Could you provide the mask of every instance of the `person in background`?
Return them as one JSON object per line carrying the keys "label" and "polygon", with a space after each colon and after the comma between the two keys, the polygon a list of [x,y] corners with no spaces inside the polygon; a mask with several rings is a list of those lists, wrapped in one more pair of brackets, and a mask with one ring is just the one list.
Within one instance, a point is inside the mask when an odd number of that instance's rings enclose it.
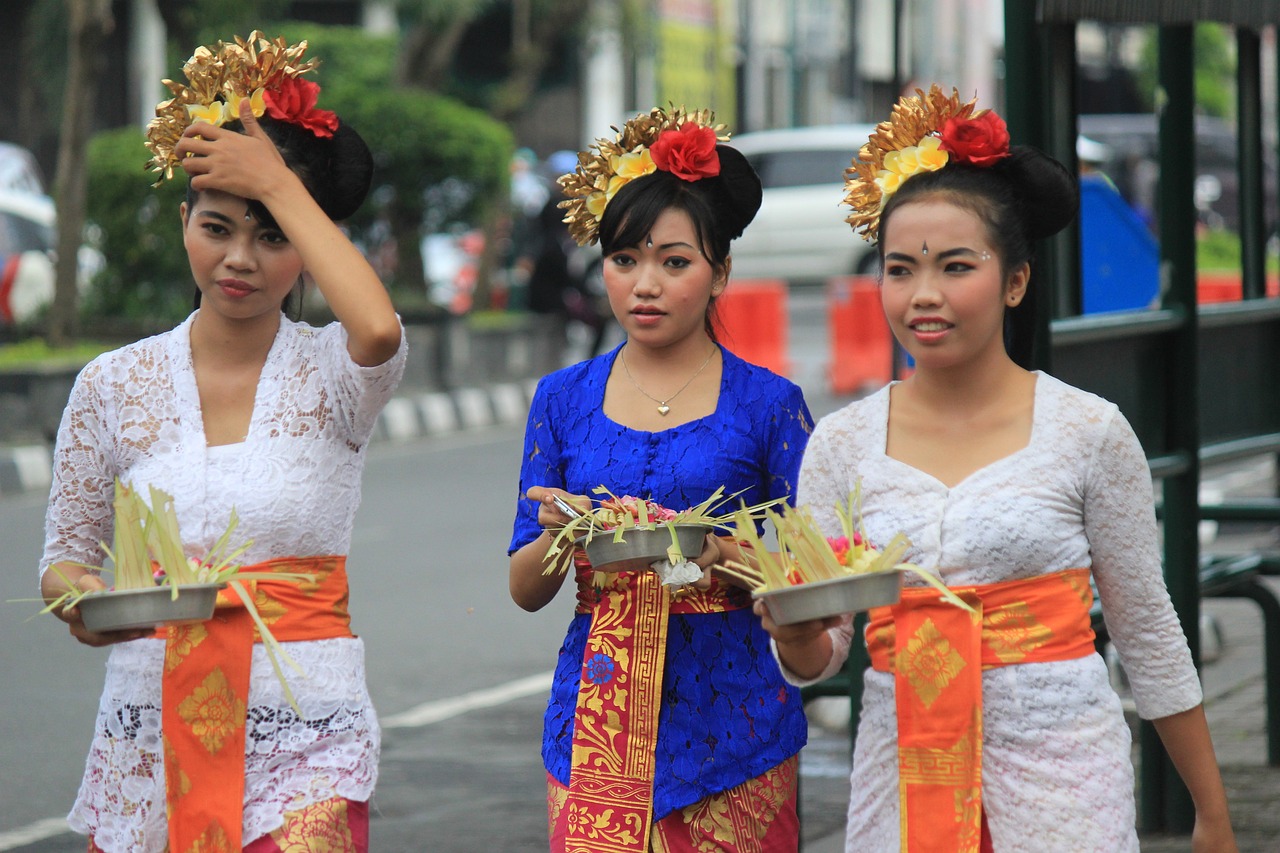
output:
{"label": "person in background", "polygon": [[[796,851],[799,841],[796,808],[798,753],[807,738],[799,692],[784,683],[747,593],[711,575],[693,586],[668,587],[649,569],[597,575],[578,548],[570,566],[547,554],[555,534],[570,518],[553,504],[557,496],[584,510],[597,485],[677,510],[698,505],[721,488],[749,505],[790,496],[812,420],[797,385],[735,356],[714,340],[711,318],[714,301],[730,284],[730,242],[744,231],[761,204],[761,184],[741,153],[720,141],[710,112],[654,109],[627,122],[616,141],[601,139],[563,179],[569,228],[581,245],[600,240],[609,302],[627,340],[609,352],[541,379],[529,415],[510,556],[509,591],[520,608],[535,612],[553,600],[571,571],[578,603],[558,659],[544,724],[543,757],[547,773],[550,846],[553,851]],[[749,558],[731,537],[709,536],[695,562],[701,568]]]}
{"label": "person in background", "polygon": [[[373,158],[360,136],[334,113],[315,108],[319,87],[306,78],[305,42],[291,46],[255,31],[246,39],[199,49],[186,65],[187,85],[167,81],[175,97],[159,105],[147,142],[162,180],[182,168],[188,177],[187,199],[177,212],[197,293],[197,310],[173,331],[103,354],[79,373],[58,433],[41,571],[41,592],[51,602],[68,589],[102,590],[100,543],[113,541],[113,482],[118,479],[144,494],[153,486],[172,495],[187,558],[205,558],[235,515],[245,570],[307,574],[311,580],[257,580],[257,608],[302,672],[284,671],[294,702],[289,701],[245,608],[231,595],[210,621],[152,631],[89,632],[76,605],[54,611],[82,644],[112,646],[84,778],[68,823],[89,837],[90,853],[160,853],[164,851],[368,851],[369,800],[376,780],[380,733],[365,681],[363,644],[350,630],[345,567],[368,442],[377,417],[403,374],[407,350],[401,324],[377,275],[336,224],[358,210],[370,186]],[[338,320],[320,329],[289,319],[282,310],[305,274],[313,280]]]}
{"label": "person in background", "polygon": [[[905,559],[937,575],[972,608],[954,607],[928,586],[907,586],[898,604],[871,610],[866,636],[870,657],[853,765],[846,848],[851,853],[915,850],[1138,853],[1130,733],[1090,628],[1091,580],[1096,582],[1111,637],[1123,659],[1140,716],[1152,721],[1195,802],[1194,851],[1228,853],[1236,848],[1192,657],[1164,584],[1149,468],[1134,432],[1114,404],[1027,367],[1034,322],[1033,244],[1065,228],[1077,212],[1076,180],[1060,163],[1032,148],[1012,146],[1002,118],[934,87],[900,103],[862,149],[847,181],[851,225],[877,243],[883,264],[882,303],[893,333],[916,361],[914,374],[821,420],[805,452],[798,497],[832,537],[840,531],[835,509],[860,482],[862,519],[871,542],[883,544],[902,531],[913,544]],[[763,614],[785,674],[795,684],[826,679],[843,665],[853,638],[849,616],[779,627]]]}

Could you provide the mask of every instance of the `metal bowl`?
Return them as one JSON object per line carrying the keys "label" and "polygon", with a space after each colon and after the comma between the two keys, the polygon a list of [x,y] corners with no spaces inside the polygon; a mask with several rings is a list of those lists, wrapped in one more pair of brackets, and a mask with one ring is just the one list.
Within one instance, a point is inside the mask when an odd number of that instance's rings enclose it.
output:
{"label": "metal bowl", "polygon": [[634,529],[625,532],[621,541],[614,542],[614,531],[599,532],[588,540],[585,536],[578,539],[577,543],[585,548],[587,556],[596,571],[611,572],[646,569],[652,563],[666,558],[668,550],[672,544],[671,529],[674,528],[679,548],[685,558],[691,560],[703,551],[705,537],[712,529],[703,525],[681,524],[664,524],[652,529]]}
{"label": "metal bowl", "polygon": [[899,600],[902,581],[902,572],[894,570],[849,575],[842,577],[799,584],[785,588],[758,593],[753,596],[764,601],[774,622],[779,626],[865,610],[875,607],[894,604]]}
{"label": "metal bowl", "polygon": [[155,627],[163,625],[205,621],[213,616],[218,592],[226,584],[209,583],[205,584],[187,584],[178,586],[178,595],[174,599],[171,586],[94,593],[84,596],[78,604],[85,627],[94,633]]}

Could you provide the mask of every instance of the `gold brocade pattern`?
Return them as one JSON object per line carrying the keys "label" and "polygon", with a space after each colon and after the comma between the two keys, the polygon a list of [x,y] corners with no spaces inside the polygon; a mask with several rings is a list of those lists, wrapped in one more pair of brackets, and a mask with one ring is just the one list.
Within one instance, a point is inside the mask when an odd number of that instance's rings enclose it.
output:
{"label": "gold brocade pattern", "polygon": [[208,825],[204,831],[195,841],[189,849],[188,853],[233,853],[231,843],[224,828],[218,823],[214,822]]}
{"label": "gold brocade pattern", "polygon": [[1093,591],[1087,574],[1078,572],[1068,572],[1061,575],[1063,582],[1077,594],[1082,605],[1087,609],[1091,608],[1093,603]]}
{"label": "gold brocade pattern", "polygon": [[945,688],[967,666],[963,656],[955,650],[930,619],[926,619],[915,634],[906,642],[904,660],[900,662],[901,671],[918,695],[926,708],[932,705]]}
{"label": "gold brocade pattern", "polygon": [[[260,585],[255,584],[253,596],[255,606],[260,617],[269,627],[277,623],[287,612],[287,607],[279,600],[273,597]],[[255,639],[257,639],[257,631],[255,625]]]}
{"label": "gold brocade pattern", "polygon": [[[190,792],[191,784],[189,776],[181,770],[172,747],[172,743],[167,735],[163,735],[164,762],[166,769],[166,819],[172,816],[172,803],[179,797],[184,796]],[[173,772],[176,767],[178,772]]]}
{"label": "gold brocade pattern", "polygon": [[245,703],[235,695],[221,668],[214,668],[194,691],[178,707],[179,717],[191,727],[195,735],[210,753],[217,753],[240,724],[246,713]]}
{"label": "gold brocade pattern", "polygon": [[341,798],[335,798],[306,807],[301,810],[285,813],[285,824],[270,835],[282,853],[353,853],[357,848],[351,832],[348,817],[348,800]]}
{"label": "gold brocade pattern", "polygon": [[572,745],[569,792],[562,816],[568,850],[618,853],[622,850],[645,850],[650,836],[656,736],[670,595],[653,573],[632,573],[596,598],[582,665]]}
{"label": "gold brocade pattern", "polygon": [[690,805],[654,824],[651,832],[650,849],[654,853],[671,853],[689,851],[712,853],[761,853],[765,848],[763,842],[783,809],[793,802],[798,778],[798,757],[793,756],[775,767],[728,790],[716,793]]}
{"label": "gold brocade pattern", "polygon": [[1053,639],[1053,632],[1035,614],[1026,602],[1016,602],[1001,608],[989,616],[988,623],[988,632],[984,637],[987,647],[1004,663],[1019,663],[1035,650],[1042,647]]}
{"label": "gold brocade pattern", "polygon": [[585,678],[580,685],[579,706],[590,712],[579,716],[572,756],[572,766],[590,766],[608,773],[622,773],[624,757],[617,741],[623,735],[622,716],[627,713],[630,697],[629,672],[630,658],[627,642],[635,632],[630,623],[633,604],[630,597],[620,593],[611,592],[603,597],[602,606],[597,608],[592,630],[587,643],[587,655],[606,657],[613,662],[614,668],[600,674],[598,679]]}
{"label": "gold brocade pattern", "polygon": [[170,641],[166,644],[165,657],[165,672],[170,672],[183,662],[201,642],[209,635],[203,623],[193,623],[188,625],[172,626],[169,630]]}
{"label": "gold brocade pattern", "polygon": [[548,781],[548,794],[547,800],[548,806],[548,832],[549,836],[554,832],[554,828],[561,813],[565,806],[568,796],[568,790],[558,785],[552,784]]}
{"label": "gold brocade pattern", "polygon": [[966,733],[954,746],[944,749],[927,747],[903,748],[899,750],[899,771],[901,781],[906,784],[952,785],[964,785],[971,781],[969,770],[974,741],[972,733]]}

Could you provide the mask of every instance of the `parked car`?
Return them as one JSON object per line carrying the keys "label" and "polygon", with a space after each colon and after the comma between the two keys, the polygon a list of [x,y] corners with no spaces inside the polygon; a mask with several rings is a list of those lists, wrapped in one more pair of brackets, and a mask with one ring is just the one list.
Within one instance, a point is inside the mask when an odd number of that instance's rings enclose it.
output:
{"label": "parked car", "polygon": [[0,327],[25,322],[34,317],[53,297],[55,272],[52,259],[56,240],[56,218],[53,202],[47,196],[0,190]]}
{"label": "parked car", "polygon": [[[1086,114],[1078,117],[1079,133],[1108,147],[1110,153],[1100,167],[1130,204],[1153,226],[1158,174],[1158,133],[1156,115],[1148,113],[1135,114]],[[1230,124],[1214,117],[1198,116],[1196,120],[1196,162],[1195,201],[1200,221],[1208,227],[1239,231],[1239,180],[1236,133]],[[1276,223],[1275,159],[1264,152],[1266,216],[1270,229]]]}
{"label": "parked car", "polygon": [[[24,323],[36,317],[40,311],[52,301],[55,287],[55,253],[57,241],[57,218],[54,200],[45,193],[44,181],[35,159],[27,149],[10,143],[0,142],[0,326]],[[82,245],[78,253],[78,285],[82,293],[104,262],[100,252],[90,246]]]}
{"label": "parked car", "polygon": [[27,149],[12,143],[0,142],[0,191],[40,195],[44,195],[46,191],[42,174],[34,155]]}
{"label": "parked car", "polygon": [[855,234],[844,220],[850,211],[841,204],[844,197],[844,171],[873,131],[874,124],[855,124],[796,128],[746,133],[732,137],[730,144],[745,155],[760,176],[763,187],[763,205],[753,222],[732,246],[733,274],[739,278],[781,278],[798,285],[821,284],[832,276],[874,273],[878,259],[874,247]]}

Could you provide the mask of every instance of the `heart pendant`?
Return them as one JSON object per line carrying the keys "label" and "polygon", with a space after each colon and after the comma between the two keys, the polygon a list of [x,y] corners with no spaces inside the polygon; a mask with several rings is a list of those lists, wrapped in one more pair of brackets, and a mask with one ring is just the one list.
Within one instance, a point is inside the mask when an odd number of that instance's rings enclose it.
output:
{"label": "heart pendant", "polygon": [[660,415],[665,416],[669,413],[670,407],[664,404],[657,407],[657,409]]}

